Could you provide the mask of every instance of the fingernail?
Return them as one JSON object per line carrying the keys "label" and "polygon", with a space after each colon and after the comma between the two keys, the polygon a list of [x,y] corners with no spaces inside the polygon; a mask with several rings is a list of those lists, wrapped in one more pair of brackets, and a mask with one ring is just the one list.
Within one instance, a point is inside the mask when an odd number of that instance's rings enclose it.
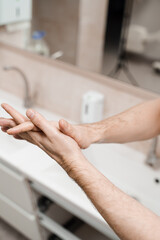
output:
{"label": "fingernail", "polygon": [[63,121],[63,125],[66,129],[68,125],[66,121],[64,119]]}
{"label": "fingernail", "polygon": [[13,135],[12,130],[8,129],[7,132],[7,134],[12,135],[12,133]]}
{"label": "fingernail", "polygon": [[63,126],[63,128],[67,128],[68,124],[67,123],[63,118],[61,121],[61,122]]}
{"label": "fingernail", "polygon": [[34,111],[30,109],[28,110],[27,111],[27,115],[29,118],[33,118],[35,113],[34,112]]}

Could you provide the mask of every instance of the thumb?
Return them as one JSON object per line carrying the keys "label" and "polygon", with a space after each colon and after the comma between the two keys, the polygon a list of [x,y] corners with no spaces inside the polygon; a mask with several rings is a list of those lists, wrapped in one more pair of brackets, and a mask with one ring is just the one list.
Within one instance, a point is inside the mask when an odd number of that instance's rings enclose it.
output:
{"label": "thumb", "polygon": [[66,135],[67,135],[76,140],[77,134],[77,132],[73,126],[65,120],[64,119],[60,119],[62,120],[59,120],[59,128],[63,134],[64,133]]}

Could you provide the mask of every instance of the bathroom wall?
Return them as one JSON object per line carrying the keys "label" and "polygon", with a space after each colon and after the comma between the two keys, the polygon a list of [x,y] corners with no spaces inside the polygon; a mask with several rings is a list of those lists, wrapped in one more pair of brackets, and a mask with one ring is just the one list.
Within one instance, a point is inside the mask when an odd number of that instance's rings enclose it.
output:
{"label": "bathroom wall", "polygon": [[101,72],[102,65],[103,61],[103,55],[104,43],[106,26],[106,22],[108,10],[108,6],[109,0],[100,0],[102,1],[96,0],[80,0],[79,9],[79,24],[78,37],[77,54],[76,65],[81,68],[96,72]]}
{"label": "bathroom wall", "polygon": [[[68,64],[65,64],[61,62],[52,60],[16,49],[0,43],[0,88],[13,93],[18,96],[23,97],[23,83],[21,80],[19,75],[15,72],[6,72],[2,70],[2,66],[7,65],[12,65],[17,66],[24,71],[30,83],[32,94],[36,91],[37,95],[36,104],[49,110],[61,115],[62,116],[78,122],[80,121],[80,115],[82,95],[87,91],[92,89],[100,92],[105,95],[105,109],[104,118],[120,112],[140,102],[154,98],[159,96],[153,93],[116,81],[104,76],[80,70]],[[135,145],[137,149],[142,149],[146,151],[145,145],[136,144],[136,145],[132,144],[133,148]]]}
{"label": "bathroom wall", "polygon": [[61,49],[64,53],[60,60],[74,64],[75,64],[81,68],[90,70],[96,72],[100,72],[102,66],[103,56],[104,38],[106,27],[106,21],[108,9],[108,4],[109,0],[75,0],[33,0],[33,17],[32,24],[33,29],[41,29],[45,30],[47,34],[45,38],[49,46],[52,54],[53,53]]}
{"label": "bathroom wall", "polygon": [[[109,0],[75,0],[33,0],[33,5],[32,22],[31,26],[32,32],[36,30],[42,30],[46,31],[45,41],[47,42],[50,49],[50,53],[51,55],[57,51],[62,50],[64,54],[60,59],[65,62],[67,62],[76,65],[81,68],[96,72],[100,72],[101,70],[103,59],[104,38],[106,27],[106,21],[108,9],[108,4]],[[25,42],[29,42],[30,38],[30,32],[28,29],[28,34],[24,29],[10,33],[11,32],[6,32],[5,27],[0,28],[0,41],[8,44],[15,47],[20,48],[25,48],[26,46]]]}
{"label": "bathroom wall", "polygon": [[46,35],[45,39],[48,44],[50,48],[51,54],[57,51],[61,50],[65,53],[61,59],[68,62],[75,64],[76,58],[76,52],[78,32],[79,5],[79,0],[42,0],[33,0],[33,26],[32,26],[34,30],[45,30],[47,35]]}
{"label": "bathroom wall", "polygon": [[18,31],[10,33],[6,32],[3,28],[0,28],[0,41],[13,46],[19,48],[24,48],[24,32],[22,31]]}

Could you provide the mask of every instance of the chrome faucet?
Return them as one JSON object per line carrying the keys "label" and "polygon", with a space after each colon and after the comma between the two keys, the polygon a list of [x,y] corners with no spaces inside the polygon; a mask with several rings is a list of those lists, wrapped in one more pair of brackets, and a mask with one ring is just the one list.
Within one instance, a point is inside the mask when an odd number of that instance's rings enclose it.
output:
{"label": "chrome faucet", "polygon": [[32,103],[30,95],[29,86],[29,84],[26,76],[22,70],[17,67],[13,66],[5,66],[2,68],[6,71],[8,71],[12,70],[16,71],[21,75],[25,85],[25,89],[24,102],[24,107],[27,108],[31,107]]}
{"label": "chrome faucet", "polygon": [[155,167],[160,164],[158,164],[158,163],[160,159],[159,158],[157,155],[156,151],[158,143],[158,137],[155,137],[153,140],[151,147],[151,148],[148,155],[146,159],[146,164],[150,165],[151,167]]}

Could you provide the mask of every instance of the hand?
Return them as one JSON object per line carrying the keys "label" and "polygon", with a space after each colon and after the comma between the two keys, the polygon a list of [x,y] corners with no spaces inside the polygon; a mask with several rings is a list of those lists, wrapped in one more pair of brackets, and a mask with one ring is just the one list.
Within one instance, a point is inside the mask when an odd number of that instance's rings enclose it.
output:
{"label": "hand", "polygon": [[[88,148],[93,141],[94,139],[94,132],[92,127],[93,126],[88,124],[80,125],[72,125],[68,123],[68,122],[64,120],[59,120],[59,126],[56,122],[52,121],[50,123],[53,127],[55,126],[59,128],[60,131],[66,135],[71,137],[72,138],[78,143],[79,147],[83,149]],[[39,131],[41,130],[34,126],[34,125],[30,120],[26,118],[21,116],[23,119],[22,123],[17,125],[17,122],[13,119],[8,119],[0,118],[0,126],[3,128],[1,129],[11,135],[14,135],[14,137],[20,139],[19,134],[22,133],[30,131]],[[8,109],[12,109],[10,108],[12,107],[7,104],[2,104],[2,106],[8,113]],[[15,112],[13,117],[14,118],[15,116]]]}
{"label": "hand", "polygon": [[[12,107],[9,105],[5,103],[1,104],[2,107],[7,113],[13,117],[12,120],[10,117],[9,119],[0,117],[0,126],[2,131],[6,132],[10,135],[12,135],[17,139],[21,139],[20,134],[30,131],[40,132],[41,130],[34,125],[29,119],[21,114]],[[58,123],[52,121],[51,124],[56,127],[58,127]]]}
{"label": "hand", "polygon": [[[17,135],[20,137],[38,146],[59,163],[68,173],[70,172],[72,168],[74,168],[80,164],[78,159],[83,159],[82,154],[78,145],[72,138],[62,133],[58,127],[58,126],[59,125],[54,123],[54,125],[48,121],[41,115],[35,111],[31,110],[27,110],[27,118],[22,115],[10,106],[6,104],[3,104],[3,108],[14,118],[11,120],[6,120],[12,125],[24,123],[26,121],[28,125],[33,124],[34,126],[34,131],[30,131],[25,133],[21,133]],[[61,126],[65,125],[65,124],[64,120],[61,120]],[[28,124],[29,119],[32,122]],[[1,120],[5,122],[5,119]]]}

